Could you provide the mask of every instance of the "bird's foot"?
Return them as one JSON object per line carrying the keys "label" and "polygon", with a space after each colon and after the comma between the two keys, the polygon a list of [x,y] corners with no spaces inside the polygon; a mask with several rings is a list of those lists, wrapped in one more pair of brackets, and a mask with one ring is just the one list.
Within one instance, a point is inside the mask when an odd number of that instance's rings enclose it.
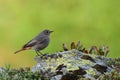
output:
{"label": "bird's foot", "polygon": [[40,56],[38,51],[36,51],[37,56]]}
{"label": "bird's foot", "polygon": [[37,56],[43,55],[40,51],[36,51]]}

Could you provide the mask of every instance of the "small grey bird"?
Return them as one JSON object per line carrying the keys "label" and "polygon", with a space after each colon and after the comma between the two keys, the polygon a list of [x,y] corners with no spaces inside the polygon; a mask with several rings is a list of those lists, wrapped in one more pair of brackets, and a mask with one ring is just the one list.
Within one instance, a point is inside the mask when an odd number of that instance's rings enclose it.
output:
{"label": "small grey bird", "polygon": [[22,47],[23,48],[15,52],[15,54],[21,51],[28,50],[32,49],[36,51],[35,52],[38,54],[36,55],[40,55],[37,53],[42,53],[40,51],[46,48],[48,45],[50,41],[50,34],[54,31],[46,30],[48,29],[44,30],[40,33],[34,38],[31,40],[26,44]]}

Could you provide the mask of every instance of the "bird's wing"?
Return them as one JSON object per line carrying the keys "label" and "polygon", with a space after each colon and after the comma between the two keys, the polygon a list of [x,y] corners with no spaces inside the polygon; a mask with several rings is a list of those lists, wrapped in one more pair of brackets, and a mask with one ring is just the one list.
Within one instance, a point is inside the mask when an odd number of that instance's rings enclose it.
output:
{"label": "bird's wing", "polygon": [[48,39],[46,38],[41,39],[38,43],[38,44],[42,44],[47,42]]}
{"label": "bird's wing", "polygon": [[31,47],[37,44],[38,41],[33,39],[34,40],[31,40],[26,44],[22,47],[24,48],[29,47]]}
{"label": "bird's wing", "polygon": [[24,48],[31,47],[37,44],[41,44],[45,43],[48,39],[43,37],[40,37],[39,40],[33,39],[31,40],[22,47]]}

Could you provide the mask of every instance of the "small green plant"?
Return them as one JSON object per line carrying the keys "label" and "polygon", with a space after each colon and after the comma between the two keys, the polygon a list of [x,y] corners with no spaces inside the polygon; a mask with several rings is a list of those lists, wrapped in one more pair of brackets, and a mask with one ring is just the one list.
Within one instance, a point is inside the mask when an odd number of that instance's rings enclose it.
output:
{"label": "small green plant", "polygon": [[3,70],[0,74],[0,80],[41,80],[41,76],[40,76],[39,72],[37,72],[33,73],[30,69],[29,67],[16,69],[11,69],[11,65],[9,64],[7,65],[6,65],[5,69],[1,69]]}

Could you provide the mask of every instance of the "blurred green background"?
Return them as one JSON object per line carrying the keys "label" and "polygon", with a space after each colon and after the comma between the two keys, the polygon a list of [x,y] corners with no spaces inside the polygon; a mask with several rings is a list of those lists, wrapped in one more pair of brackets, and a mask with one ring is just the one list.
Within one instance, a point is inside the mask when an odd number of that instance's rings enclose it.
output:
{"label": "blurred green background", "polygon": [[110,48],[110,52],[108,56],[108,57],[112,57],[116,58],[120,57],[120,40],[120,30],[120,0],[68,0],[0,0],[0,66],[5,66],[5,64],[10,64],[14,67],[20,67],[31,66],[31,67],[37,63],[33,60],[36,54],[35,52],[31,50],[29,51],[25,51],[15,55],[14,52],[19,49],[27,42],[35,36],[41,31],[45,29],[49,29],[54,31],[54,32],[51,36],[51,42],[49,46],[44,50],[41,52],[46,53],[48,52],[53,53],[57,51],[62,50],[62,43],[67,43],[69,46],[70,42],[74,41],[76,42],[80,40],[83,45],[88,49],[90,46],[95,45],[99,46],[104,45],[109,46]]}

